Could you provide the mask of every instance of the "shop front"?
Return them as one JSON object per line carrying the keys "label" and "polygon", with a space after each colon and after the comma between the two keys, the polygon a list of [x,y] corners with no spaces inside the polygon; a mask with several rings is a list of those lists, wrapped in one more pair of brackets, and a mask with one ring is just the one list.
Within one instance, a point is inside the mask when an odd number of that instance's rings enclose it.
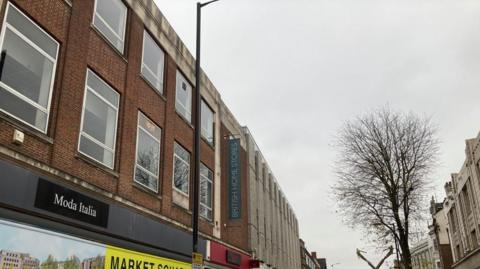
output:
{"label": "shop front", "polygon": [[[97,196],[59,182],[51,177],[46,177],[8,162],[0,161],[0,269],[149,269],[191,269],[191,234],[137,213],[130,209]],[[200,252],[206,254],[206,240],[200,240],[199,245]]]}
{"label": "shop front", "polygon": [[205,269],[245,269],[250,268],[250,256],[238,251],[228,247],[220,243],[213,241],[207,241],[207,261],[205,265]]}
{"label": "shop front", "polygon": [[21,269],[25,268],[34,269],[134,269],[188,269],[192,266],[188,263],[129,250],[110,245],[82,239],[78,237],[71,236],[2,219],[0,222],[0,269]]}

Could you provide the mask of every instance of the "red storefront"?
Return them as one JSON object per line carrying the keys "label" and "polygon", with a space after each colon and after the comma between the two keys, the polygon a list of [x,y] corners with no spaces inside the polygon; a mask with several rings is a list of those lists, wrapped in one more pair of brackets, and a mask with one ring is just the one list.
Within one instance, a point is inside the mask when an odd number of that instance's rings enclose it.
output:
{"label": "red storefront", "polygon": [[218,269],[245,269],[250,268],[249,264],[250,260],[250,256],[236,250],[227,247],[219,243],[212,241],[208,241],[207,246],[207,262],[205,268]]}

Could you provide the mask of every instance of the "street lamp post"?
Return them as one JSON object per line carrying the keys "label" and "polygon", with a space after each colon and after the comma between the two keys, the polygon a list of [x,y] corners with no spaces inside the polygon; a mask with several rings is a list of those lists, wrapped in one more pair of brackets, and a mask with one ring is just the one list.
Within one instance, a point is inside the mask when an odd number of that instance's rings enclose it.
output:
{"label": "street lamp post", "polygon": [[194,160],[195,166],[193,188],[193,195],[194,203],[193,208],[192,227],[193,231],[192,235],[193,239],[193,253],[198,253],[198,229],[199,207],[199,195],[200,173],[200,147],[201,125],[201,96],[200,66],[201,22],[201,8],[212,3],[220,0],[214,0],[203,3],[197,2],[197,7],[196,52],[195,82],[195,124],[194,147]]}

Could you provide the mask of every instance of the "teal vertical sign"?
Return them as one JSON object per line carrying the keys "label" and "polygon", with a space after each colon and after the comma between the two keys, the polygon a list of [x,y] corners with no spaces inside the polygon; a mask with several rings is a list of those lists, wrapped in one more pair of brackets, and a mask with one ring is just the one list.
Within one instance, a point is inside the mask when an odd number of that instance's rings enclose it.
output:
{"label": "teal vertical sign", "polygon": [[230,139],[229,142],[229,176],[228,180],[229,196],[229,219],[241,219],[241,190],[240,157],[240,139]]}

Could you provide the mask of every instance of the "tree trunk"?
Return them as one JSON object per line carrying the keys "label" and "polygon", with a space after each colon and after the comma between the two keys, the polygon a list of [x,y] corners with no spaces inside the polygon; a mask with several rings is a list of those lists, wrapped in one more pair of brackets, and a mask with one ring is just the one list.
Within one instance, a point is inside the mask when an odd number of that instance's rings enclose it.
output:
{"label": "tree trunk", "polygon": [[408,237],[403,236],[402,235],[399,243],[400,243],[402,254],[401,262],[403,266],[403,269],[412,269],[411,254],[410,249],[408,243]]}

